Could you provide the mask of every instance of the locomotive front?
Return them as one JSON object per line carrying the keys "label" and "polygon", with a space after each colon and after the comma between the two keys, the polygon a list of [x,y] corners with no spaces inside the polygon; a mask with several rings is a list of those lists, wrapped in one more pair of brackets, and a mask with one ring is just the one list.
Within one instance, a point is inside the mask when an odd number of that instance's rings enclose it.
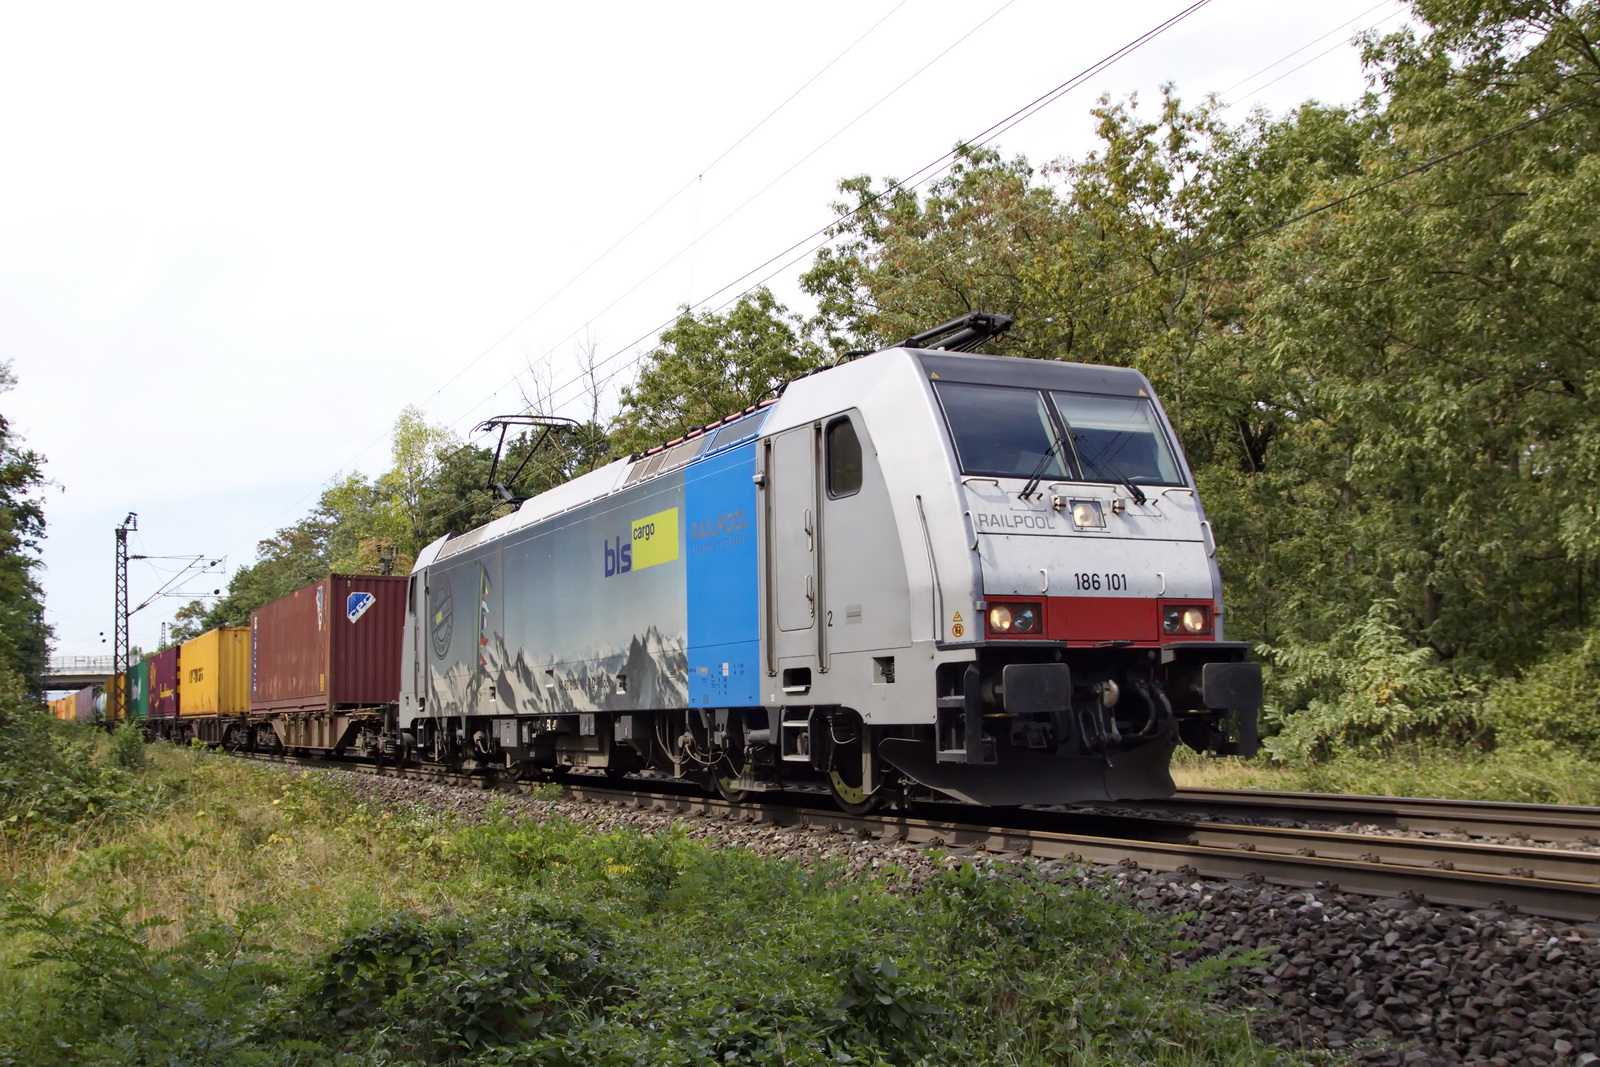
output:
{"label": "locomotive front", "polygon": [[[1247,645],[1223,640],[1224,617],[1214,539],[1173,432],[1145,377],[1129,369],[912,350],[944,465],[886,463],[892,492],[916,496],[927,535],[934,622],[932,730],[873,729],[880,758],[920,784],[972,802],[995,805],[1164,796],[1173,790],[1167,764],[1177,742],[1215,755],[1254,753],[1261,688],[1260,666],[1246,661]],[[879,419],[929,425],[907,411],[903,392],[896,408],[883,408]]]}

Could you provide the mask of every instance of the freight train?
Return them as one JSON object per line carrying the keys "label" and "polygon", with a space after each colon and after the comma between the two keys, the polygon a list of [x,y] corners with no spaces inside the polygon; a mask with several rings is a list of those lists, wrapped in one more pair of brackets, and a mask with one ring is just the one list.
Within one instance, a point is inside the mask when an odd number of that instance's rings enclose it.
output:
{"label": "freight train", "polygon": [[646,452],[616,461],[515,505],[507,515],[425,547],[408,577],[335,575],[255,611],[248,630],[211,632],[128,673],[129,700],[161,734],[241,747],[340,753],[518,777],[585,771],[689,778],[733,798],[764,790],[825,787],[847,811],[920,795],[1002,805],[1159,797],[1174,789],[1167,766],[1177,743],[1216,755],[1254,751],[1262,680],[1243,643],[1227,641],[1214,537],[1175,435],[1147,379],[1131,369],[969,354],[1010,320],[980,314],[790,381],[775,397]]}

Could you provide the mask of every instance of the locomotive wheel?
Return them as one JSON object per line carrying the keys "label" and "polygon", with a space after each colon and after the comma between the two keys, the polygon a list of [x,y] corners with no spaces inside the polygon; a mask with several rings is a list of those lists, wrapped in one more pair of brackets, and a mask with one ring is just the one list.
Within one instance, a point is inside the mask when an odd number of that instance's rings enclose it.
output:
{"label": "locomotive wheel", "polygon": [[881,789],[869,794],[862,789],[859,783],[859,772],[856,784],[852,784],[836,769],[829,773],[829,790],[835,804],[845,813],[853,815],[864,815],[872,813],[884,805],[887,790]]}
{"label": "locomotive wheel", "polygon": [[888,789],[881,787],[870,794],[864,789],[860,733],[843,745],[834,740],[828,780],[830,793],[836,805],[848,815],[867,815],[883,806],[888,797]]}
{"label": "locomotive wheel", "polygon": [[720,796],[731,803],[741,803],[748,799],[750,791],[736,787],[735,783],[749,771],[748,762],[742,767],[736,767],[726,758],[722,758],[710,771],[711,784]]}

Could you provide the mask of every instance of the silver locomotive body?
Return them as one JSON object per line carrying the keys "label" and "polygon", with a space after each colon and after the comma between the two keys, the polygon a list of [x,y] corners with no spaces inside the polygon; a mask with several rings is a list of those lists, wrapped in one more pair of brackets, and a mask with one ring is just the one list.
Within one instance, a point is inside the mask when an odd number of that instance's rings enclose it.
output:
{"label": "silver locomotive body", "polygon": [[1213,543],[1187,467],[1147,381],[1133,370],[895,348],[791,382],[779,399],[640,457],[614,463],[525,502],[515,513],[425,549],[410,581],[399,725],[408,744],[430,759],[526,772],[575,767],[621,772],[647,770],[712,783],[728,793],[824,782],[846,808],[922,790],[989,805],[1162,796],[1173,790],[1166,765],[1178,740],[1214,754],[1252,749],[1261,678],[1242,645],[1222,641],[1223,613]]}

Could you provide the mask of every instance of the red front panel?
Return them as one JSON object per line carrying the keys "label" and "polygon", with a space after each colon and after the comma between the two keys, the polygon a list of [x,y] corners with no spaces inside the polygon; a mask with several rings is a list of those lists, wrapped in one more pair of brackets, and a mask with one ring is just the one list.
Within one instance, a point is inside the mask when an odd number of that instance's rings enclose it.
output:
{"label": "red front panel", "polygon": [[1212,606],[1208,601],[1153,599],[1126,597],[1075,597],[1017,597],[989,598],[987,602],[991,607],[1002,604],[1040,604],[1043,608],[1044,626],[1040,634],[1028,635],[986,633],[989,639],[1064,641],[1077,646],[1090,646],[1108,642],[1131,642],[1138,645],[1156,645],[1172,642],[1213,640],[1214,626],[1202,634],[1164,633],[1162,627],[1163,610],[1172,605],[1203,605],[1209,613]]}
{"label": "red front panel", "polygon": [[150,718],[165,717],[174,717],[179,714],[180,698],[179,686],[180,656],[180,646],[174,646],[149,658],[148,692],[149,696],[149,714]]}
{"label": "red front panel", "polygon": [[1159,602],[1155,600],[1120,597],[1058,597],[1045,600],[1045,631],[1049,639],[1066,641],[1076,644],[1092,644],[1108,641],[1132,641],[1138,643],[1154,643],[1160,639],[1160,617]]}

